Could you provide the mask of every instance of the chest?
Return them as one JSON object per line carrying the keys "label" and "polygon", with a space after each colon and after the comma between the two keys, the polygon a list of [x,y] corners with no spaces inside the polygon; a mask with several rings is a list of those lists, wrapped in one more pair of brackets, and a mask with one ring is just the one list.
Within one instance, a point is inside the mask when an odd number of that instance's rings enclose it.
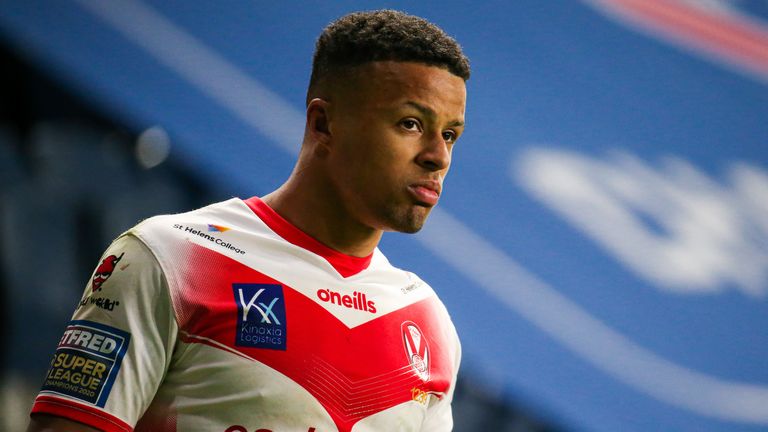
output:
{"label": "chest", "polygon": [[[274,407],[274,401],[298,399],[287,393],[299,393],[321,409],[340,430],[347,430],[358,421],[405,403],[426,404],[429,397],[442,397],[453,383],[455,345],[451,326],[438,300],[432,295],[412,303],[399,287],[384,283],[357,285],[310,283],[297,287],[284,283],[278,275],[267,275],[256,269],[214,254],[206,254],[203,265],[191,266],[173,285],[184,289],[174,293],[174,303],[185,347],[182,361],[175,363],[175,374],[196,373],[204,381],[206,374],[223,374],[234,389],[248,381],[250,390],[241,389],[242,398],[252,398],[262,407]],[[268,382],[273,375],[291,384],[271,386]],[[240,366],[231,368],[222,367],[228,357]],[[210,361],[211,350],[217,351],[215,362]]]}

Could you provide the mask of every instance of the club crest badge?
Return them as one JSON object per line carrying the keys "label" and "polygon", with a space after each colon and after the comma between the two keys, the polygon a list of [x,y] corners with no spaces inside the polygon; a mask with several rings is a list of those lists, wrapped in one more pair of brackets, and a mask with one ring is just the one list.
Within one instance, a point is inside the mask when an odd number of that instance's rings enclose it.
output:
{"label": "club crest badge", "polygon": [[406,321],[402,323],[401,328],[405,352],[411,366],[414,371],[422,380],[427,381],[430,375],[430,359],[428,343],[423,333],[416,324],[410,321]]}

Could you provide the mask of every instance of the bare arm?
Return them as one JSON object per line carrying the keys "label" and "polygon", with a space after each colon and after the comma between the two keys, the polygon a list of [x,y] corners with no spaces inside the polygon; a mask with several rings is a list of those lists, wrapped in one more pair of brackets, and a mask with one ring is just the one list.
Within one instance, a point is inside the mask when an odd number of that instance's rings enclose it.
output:
{"label": "bare arm", "polygon": [[32,416],[27,432],[102,432],[98,430],[81,423],[72,421],[61,417],[45,414],[36,414]]}

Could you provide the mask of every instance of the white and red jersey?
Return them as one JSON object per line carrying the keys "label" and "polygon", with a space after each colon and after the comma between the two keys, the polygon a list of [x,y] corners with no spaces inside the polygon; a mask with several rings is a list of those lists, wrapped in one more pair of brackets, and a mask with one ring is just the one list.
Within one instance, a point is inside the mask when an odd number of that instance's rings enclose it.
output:
{"label": "white and red jersey", "polygon": [[378,249],[369,258],[352,257],[328,248],[284,220],[257,197],[247,200],[233,199],[187,213],[159,216],[146,220],[116,240],[105,253],[59,345],[32,412],[59,415],[108,431],[219,431],[223,432],[448,431],[452,428],[451,402],[460,358],[460,344],[449,314],[430,286],[411,273],[393,267]]}

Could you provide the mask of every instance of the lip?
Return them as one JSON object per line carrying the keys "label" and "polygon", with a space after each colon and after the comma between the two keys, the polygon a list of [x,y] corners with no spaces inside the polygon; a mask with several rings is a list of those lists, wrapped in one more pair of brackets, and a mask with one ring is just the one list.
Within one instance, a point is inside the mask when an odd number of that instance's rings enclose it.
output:
{"label": "lip", "polygon": [[437,205],[441,191],[441,186],[439,182],[430,180],[422,181],[410,185],[408,189],[417,201],[421,204],[432,206]]}

